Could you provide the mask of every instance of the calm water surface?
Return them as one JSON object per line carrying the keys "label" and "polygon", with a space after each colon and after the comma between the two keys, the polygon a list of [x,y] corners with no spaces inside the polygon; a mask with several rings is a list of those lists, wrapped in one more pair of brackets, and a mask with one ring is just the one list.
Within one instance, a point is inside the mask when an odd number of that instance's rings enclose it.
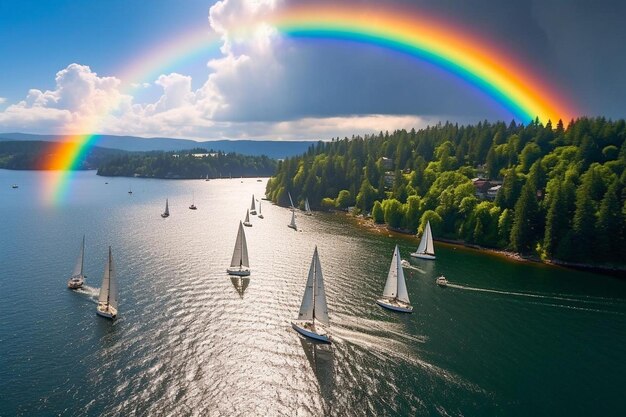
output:
{"label": "calm water surface", "polygon": [[[41,198],[48,173],[0,171],[0,415],[128,416],[371,415],[626,415],[626,371],[626,281],[600,275],[512,262],[459,248],[437,246],[436,262],[412,260],[415,269],[405,271],[414,314],[401,316],[374,305],[383,288],[394,245],[398,242],[404,258],[418,245],[414,238],[393,238],[359,229],[340,215],[298,216],[301,233],[287,228],[291,212],[263,201],[264,220],[252,216],[253,228],[246,228],[252,273],[249,280],[234,280],[226,275],[238,227],[253,194],[262,198],[266,180],[171,181],[98,177],[92,172],[78,173],[67,201],[55,206]],[[319,246],[335,343],[330,347],[302,340],[289,326],[298,311],[314,246]],[[114,323],[96,316],[96,301],[108,245],[112,246],[120,289],[120,317]],[[86,288],[76,293],[65,289],[84,233],[86,237]],[[437,275],[444,273],[453,284],[444,290],[433,283]],[[169,198],[171,218],[161,219],[165,198]],[[187,209],[194,194],[197,211]]]}

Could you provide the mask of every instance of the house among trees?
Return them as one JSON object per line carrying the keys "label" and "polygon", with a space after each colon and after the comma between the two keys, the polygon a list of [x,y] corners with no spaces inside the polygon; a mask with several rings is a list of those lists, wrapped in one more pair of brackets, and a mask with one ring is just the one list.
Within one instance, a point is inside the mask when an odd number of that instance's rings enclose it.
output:
{"label": "house among trees", "polygon": [[475,196],[480,199],[485,199],[487,196],[487,191],[494,185],[490,181],[481,177],[477,177],[472,179],[472,183],[475,189]]}
{"label": "house among trees", "polygon": [[486,198],[491,201],[494,201],[499,191],[502,187],[503,186],[499,184],[494,186],[493,186],[488,189],[486,194]]}

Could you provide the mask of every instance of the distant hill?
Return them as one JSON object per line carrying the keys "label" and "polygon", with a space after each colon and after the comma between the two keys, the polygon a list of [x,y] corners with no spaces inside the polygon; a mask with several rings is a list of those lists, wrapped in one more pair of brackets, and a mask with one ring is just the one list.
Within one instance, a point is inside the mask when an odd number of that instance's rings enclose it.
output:
{"label": "distant hill", "polygon": [[[129,136],[99,135],[96,145],[101,148],[116,149],[128,151],[175,151],[199,148],[206,148],[227,153],[234,152],[245,155],[257,156],[264,155],[276,159],[281,159],[302,154],[306,152],[310,145],[318,143],[314,141],[300,141],[236,140],[196,141],[184,139],[166,138],[144,138]],[[5,141],[58,141],[62,138],[67,139],[67,136],[57,135],[42,135],[18,133],[0,133],[0,142]]]}

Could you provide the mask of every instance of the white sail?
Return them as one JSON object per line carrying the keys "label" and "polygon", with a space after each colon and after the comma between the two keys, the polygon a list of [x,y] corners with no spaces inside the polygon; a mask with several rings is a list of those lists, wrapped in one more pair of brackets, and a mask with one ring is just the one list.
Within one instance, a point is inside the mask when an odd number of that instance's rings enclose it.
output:
{"label": "white sail", "polygon": [[291,227],[295,229],[297,229],[296,223],[295,220],[295,212],[292,212],[292,216],[291,221],[289,225],[289,227]]}
{"label": "white sail", "polygon": [[258,211],[260,217],[261,215],[261,201],[259,201],[259,209]]}
{"label": "white sail", "polygon": [[309,202],[307,197],[305,200],[305,210],[307,213],[311,212]]}
{"label": "white sail", "polygon": [[118,306],[118,293],[116,275],[111,251],[111,247],[109,247],[109,305],[117,310]]}
{"label": "white sail", "polygon": [[166,199],[166,204],[164,213],[165,215],[169,215],[169,212],[168,199]]}
{"label": "white sail", "polygon": [[77,259],[74,270],[73,271],[72,277],[78,276],[82,276],[83,275],[84,255],[85,241],[85,237],[83,236],[82,244],[79,256]]}
{"label": "white sail", "polygon": [[247,245],[245,234],[242,223],[240,222],[236,241],[231,262],[231,267],[249,267],[249,263]]}
{"label": "white sail", "polygon": [[322,272],[321,265],[316,246],[314,256],[316,266],[315,269],[315,279],[316,283],[315,290],[315,301],[314,318],[327,325],[329,324],[328,310],[327,309],[326,298]]}
{"label": "white sail", "polygon": [[329,323],[325,292],[321,266],[316,246],[309,271],[307,282],[298,317],[299,320],[317,320],[325,324]]}
{"label": "white sail", "polygon": [[242,236],[241,243],[241,265],[244,267],[249,268],[249,262],[247,244],[245,233],[245,232],[242,226],[240,224],[240,231]]}
{"label": "white sail", "polygon": [[399,263],[399,250],[397,245],[396,245],[389,270],[387,280],[383,292],[383,297],[396,298],[398,291],[398,269],[403,270],[398,267]]}
{"label": "white sail", "polygon": [[295,208],[293,202],[292,198],[290,194],[290,192],[288,192],[288,194],[290,202],[290,206],[293,210]]}
{"label": "white sail", "polygon": [[250,211],[254,212],[255,211],[256,211],[255,203],[255,199],[253,194],[252,197],[252,201]]}
{"label": "white sail", "polygon": [[109,257],[105,269],[103,278],[102,283],[99,294],[99,303],[108,304],[109,300],[110,286],[111,259],[110,249],[109,247]]}
{"label": "white sail", "polygon": [[309,270],[307,282],[298,317],[299,320],[313,320],[313,311],[314,305],[313,303],[315,279],[315,253],[314,253]]}
{"label": "white sail", "polygon": [[426,230],[425,228],[426,244],[426,249],[425,253],[430,255],[434,255],[435,254],[434,250],[433,239],[432,233],[429,221],[427,221]]}
{"label": "white sail", "polygon": [[395,249],[394,256],[396,259],[396,263],[397,289],[397,293],[396,298],[400,301],[410,304],[410,302],[406,285],[403,269],[401,263],[401,258],[397,244]]}

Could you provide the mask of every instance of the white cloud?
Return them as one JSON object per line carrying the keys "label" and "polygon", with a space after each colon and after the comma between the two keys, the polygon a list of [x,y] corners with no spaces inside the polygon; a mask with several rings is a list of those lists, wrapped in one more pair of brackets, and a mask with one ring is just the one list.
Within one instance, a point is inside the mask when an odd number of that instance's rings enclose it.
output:
{"label": "white cloud", "polygon": [[87,66],[73,63],[57,73],[55,79],[56,85],[54,90],[42,91],[38,89],[31,89],[24,100],[8,106],[0,115],[0,127],[38,131],[70,133],[85,133],[85,129],[94,131],[98,129],[97,123],[103,115],[130,102],[131,97],[123,95],[119,90],[120,80],[114,77],[100,77]]}
{"label": "white cloud", "polygon": [[4,104],[5,103],[7,99],[3,97],[0,97],[0,104]]}

